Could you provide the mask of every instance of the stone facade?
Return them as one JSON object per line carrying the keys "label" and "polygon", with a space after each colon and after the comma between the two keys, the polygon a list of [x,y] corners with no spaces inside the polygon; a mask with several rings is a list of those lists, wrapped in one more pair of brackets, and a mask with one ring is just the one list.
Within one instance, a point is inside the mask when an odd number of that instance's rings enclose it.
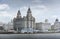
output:
{"label": "stone facade", "polygon": [[51,32],[49,31],[51,28],[51,24],[49,23],[43,23],[42,26],[42,32]]}
{"label": "stone facade", "polygon": [[39,32],[42,32],[42,25],[43,23],[41,21],[40,23],[36,23],[36,30],[39,30]]}
{"label": "stone facade", "polygon": [[39,30],[41,31],[39,32],[50,32],[48,31],[51,27],[51,26],[50,22],[49,24],[47,18],[43,24],[43,22],[37,23],[36,24],[36,29]]}
{"label": "stone facade", "polygon": [[30,8],[28,8],[27,15],[22,17],[20,11],[18,11],[16,18],[13,19],[13,22],[14,30],[19,31],[20,31],[25,28],[30,28],[35,29],[35,19],[32,15]]}
{"label": "stone facade", "polygon": [[19,10],[18,11],[16,18],[13,19],[13,23],[14,29],[15,30],[17,31],[22,29],[23,27],[23,23],[22,25],[23,17],[22,19],[21,14]]}
{"label": "stone facade", "polygon": [[52,31],[55,32],[60,32],[60,23],[58,19],[56,19],[54,23],[51,27]]}

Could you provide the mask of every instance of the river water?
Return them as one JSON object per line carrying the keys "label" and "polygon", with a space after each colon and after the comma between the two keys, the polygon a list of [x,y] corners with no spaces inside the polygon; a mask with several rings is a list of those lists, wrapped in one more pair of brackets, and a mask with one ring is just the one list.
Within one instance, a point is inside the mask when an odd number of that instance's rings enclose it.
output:
{"label": "river water", "polygon": [[60,33],[51,33],[49,34],[0,34],[0,39],[60,39]]}

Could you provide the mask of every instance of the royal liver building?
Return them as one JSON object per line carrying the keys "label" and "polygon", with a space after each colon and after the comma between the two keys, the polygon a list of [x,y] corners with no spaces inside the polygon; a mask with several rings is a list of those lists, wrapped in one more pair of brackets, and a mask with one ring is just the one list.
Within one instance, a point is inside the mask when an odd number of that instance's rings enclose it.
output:
{"label": "royal liver building", "polygon": [[16,18],[13,19],[13,22],[14,30],[18,31],[25,30],[25,29],[29,31],[29,30],[36,29],[35,20],[35,19],[32,15],[31,9],[29,8],[28,7],[27,14],[27,15],[22,17],[21,14],[20,10],[19,9],[16,17]]}

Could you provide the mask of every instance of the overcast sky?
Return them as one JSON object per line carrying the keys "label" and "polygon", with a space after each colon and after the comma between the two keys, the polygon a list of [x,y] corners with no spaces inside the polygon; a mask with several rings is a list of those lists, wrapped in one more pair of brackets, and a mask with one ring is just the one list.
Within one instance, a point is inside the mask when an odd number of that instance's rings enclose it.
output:
{"label": "overcast sky", "polygon": [[32,12],[32,15],[36,18],[36,22],[44,22],[45,19],[48,19],[50,23],[53,23],[57,17],[60,21],[60,0],[0,0],[0,22],[6,22],[6,23],[10,21],[12,20],[10,19],[13,19],[16,15],[18,10],[20,10],[22,15],[22,16],[26,16],[28,7],[30,7]]}

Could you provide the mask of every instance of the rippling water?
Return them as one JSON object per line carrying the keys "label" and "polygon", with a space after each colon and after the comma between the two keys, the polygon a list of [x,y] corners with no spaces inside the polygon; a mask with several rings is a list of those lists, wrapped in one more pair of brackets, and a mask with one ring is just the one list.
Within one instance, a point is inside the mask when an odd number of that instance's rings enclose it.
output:
{"label": "rippling water", "polygon": [[0,34],[0,39],[60,39],[60,33],[55,33],[53,34]]}

